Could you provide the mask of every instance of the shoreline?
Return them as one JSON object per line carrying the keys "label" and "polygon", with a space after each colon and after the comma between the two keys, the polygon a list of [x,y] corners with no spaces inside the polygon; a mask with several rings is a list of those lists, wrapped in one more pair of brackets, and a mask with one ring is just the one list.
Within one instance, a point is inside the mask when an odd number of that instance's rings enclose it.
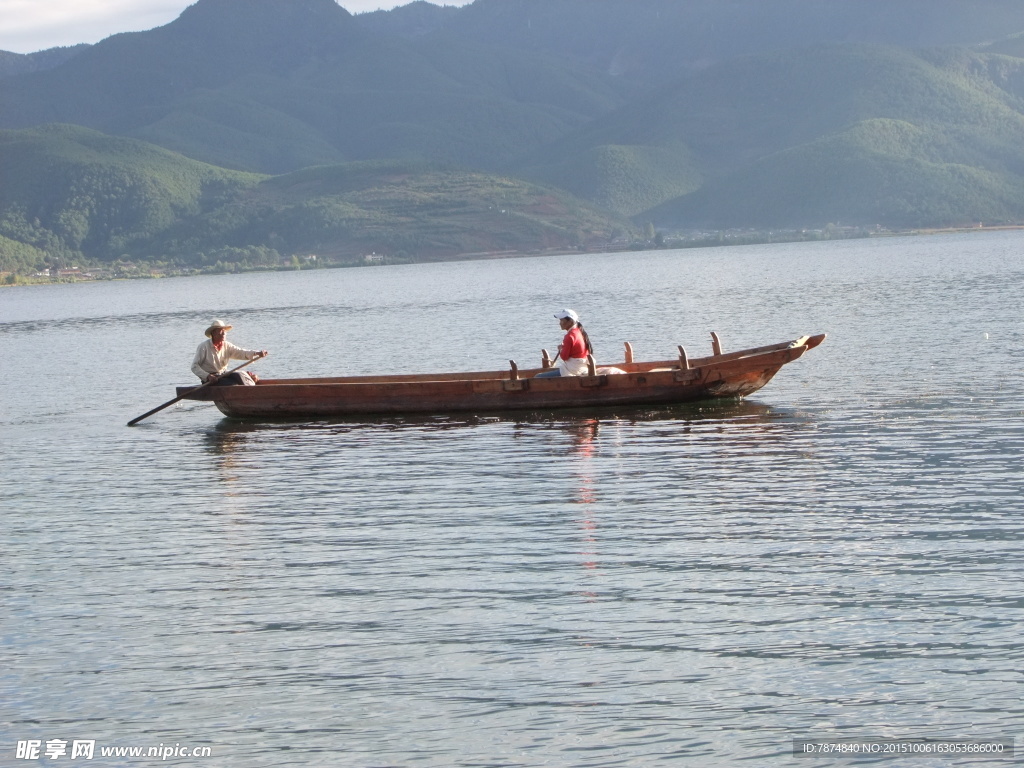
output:
{"label": "shoreline", "polygon": [[327,263],[318,262],[298,267],[289,265],[218,270],[187,269],[159,271],[152,270],[147,274],[107,276],[16,277],[15,282],[0,282],[1,288],[11,288],[50,285],[160,279],[209,275],[244,274],[270,272],[289,272],[467,261],[497,260],[554,256],[713,248],[744,245],[778,244],[887,237],[905,237],[1024,230],[1024,224],[987,226],[928,228],[895,231],[883,231],[854,228],[826,235],[823,230],[797,230],[763,231],[722,230],[717,235],[684,239],[668,236],[659,244],[651,242],[624,244],[605,247],[555,248],[539,251],[519,251],[513,250],[454,254],[450,256],[418,259],[401,258]]}

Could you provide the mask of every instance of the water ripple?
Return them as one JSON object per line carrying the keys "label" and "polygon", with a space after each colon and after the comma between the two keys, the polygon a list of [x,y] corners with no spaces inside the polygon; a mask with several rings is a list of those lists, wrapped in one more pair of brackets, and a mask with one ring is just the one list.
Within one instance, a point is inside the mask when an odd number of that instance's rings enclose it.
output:
{"label": "water ripple", "polygon": [[[1008,236],[918,239],[511,262],[309,275],[172,281],[35,294],[62,299],[0,324],[4,348],[0,497],[4,518],[0,595],[5,611],[0,703],[7,739],[87,738],[106,745],[210,744],[218,766],[604,766],[790,764],[793,738],[1008,738],[1020,731],[1024,564],[1024,438],[1021,384],[1006,372],[1019,363],[1021,272],[1003,258]],[[750,402],[672,408],[232,424],[204,404],[173,408],[132,431],[123,422],[168,397],[166,377],[145,356],[214,315],[208,296],[187,298],[196,285],[224,293],[244,325],[278,326],[274,348],[332,369],[384,361],[395,315],[408,322],[415,347],[403,363],[422,367],[479,343],[478,307],[488,306],[496,334],[529,336],[519,320],[577,300],[537,290],[510,297],[508,285],[549,285],[565,268],[588,267],[587,311],[596,324],[649,345],[718,328],[732,345],[764,343],[793,332],[830,331],[829,342],[787,368]],[[627,328],[619,296],[641,301],[653,329]],[[41,345],[63,364],[48,374],[36,368]],[[354,332],[377,334],[365,348],[351,344]],[[916,757],[885,765],[947,765]],[[778,275],[806,274],[798,286]]]}

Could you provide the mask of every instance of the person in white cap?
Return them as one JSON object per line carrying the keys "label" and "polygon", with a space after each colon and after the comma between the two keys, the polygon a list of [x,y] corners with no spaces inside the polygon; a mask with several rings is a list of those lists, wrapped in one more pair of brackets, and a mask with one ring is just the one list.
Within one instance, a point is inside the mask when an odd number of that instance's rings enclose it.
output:
{"label": "person in white cap", "polygon": [[214,386],[235,384],[254,385],[258,380],[257,376],[246,371],[237,371],[227,376],[222,376],[231,360],[253,360],[267,355],[268,351],[245,350],[227,341],[225,337],[227,331],[233,327],[216,318],[205,331],[207,338],[197,349],[191,369],[204,383],[209,383]]}
{"label": "person in white cap", "polygon": [[559,325],[566,333],[558,349],[556,368],[536,375],[535,377],[580,376],[588,373],[587,356],[594,351],[588,336],[576,312],[570,309],[565,309],[553,316],[559,320]]}

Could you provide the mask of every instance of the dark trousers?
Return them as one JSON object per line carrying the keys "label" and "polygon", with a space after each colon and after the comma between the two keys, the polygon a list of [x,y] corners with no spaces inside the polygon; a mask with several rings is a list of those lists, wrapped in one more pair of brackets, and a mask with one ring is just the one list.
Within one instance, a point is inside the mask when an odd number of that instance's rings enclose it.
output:
{"label": "dark trousers", "polygon": [[244,381],[241,372],[236,372],[223,376],[210,386],[244,385]]}

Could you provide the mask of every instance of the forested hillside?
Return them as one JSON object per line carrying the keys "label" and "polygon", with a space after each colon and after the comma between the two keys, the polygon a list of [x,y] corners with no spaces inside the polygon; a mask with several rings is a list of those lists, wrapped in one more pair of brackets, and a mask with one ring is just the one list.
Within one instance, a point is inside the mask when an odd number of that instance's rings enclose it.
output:
{"label": "forested hillside", "polygon": [[905,228],[1024,222],[1024,2],[1006,0],[479,0],[458,9],[417,2],[390,11],[353,15],[332,0],[198,0],[169,25],[81,46],[22,56],[0,52],[0,210],[0,269],[24,269],[70,258],[163,260],[196,266],[286,261],[318,251],[346,260],[377,249],[395,258],[440,258],[479,252],[628,243],[630,230],[821,227],[828,223]]}
{"label": "forested hillside", "polygon": [[[218,169],[134,140],[110,137],[75,126],[54,125],[27,131],[0,131],[0,235],[10,240],[25,243],[58,263],[87,255],[101,260],[144,249],[153,235],[224,200],[243,186],[256,184],[260,177]],[[4,248],[7,264],[0,263],[1,268],[21,266],[36,253],[11,254]]]}
{"label": "forested hillside", "polygon": [[278,266],[293,263],[291,257],[316,255],[321,263],[355,263],[372,253],[392,261],[449,257],[461,254],[597,246],[630,234],[631,224],[562,193],[509,178],[404,161],[368,162],[319,167],[276,177],[226,171],[135,140],[111,137],[80,127],[60,125],[22,131],[0,131],[0,271],[27,271],[85,260],[97,264],[142,260],[158,261],[179,268],[220,270]]}
{"label": "forested hillside", "polygon": [[[956,225],[1024,220],[1024,198],[1014,198],[1024,167],[1024,59],[942,48],[916,52],[891,47],[842,45],[779,52],[731,60],[684,79],[558,142],[540,160],[520,172],[571,189],[592,157],[611,147],[632,160],[604,173],[602,184],[613,185],[616,178],[645,180],[644,193],[632,196],[648,203],[646,216],[668,227],[809,226],[838,221],[899,227]],[[664,155],[660,168],[677,166],[669,178],[688,187],[674,193],[646,159],[658,150]],[[576,194],[600,200],[593,192],[575,187]]]}

